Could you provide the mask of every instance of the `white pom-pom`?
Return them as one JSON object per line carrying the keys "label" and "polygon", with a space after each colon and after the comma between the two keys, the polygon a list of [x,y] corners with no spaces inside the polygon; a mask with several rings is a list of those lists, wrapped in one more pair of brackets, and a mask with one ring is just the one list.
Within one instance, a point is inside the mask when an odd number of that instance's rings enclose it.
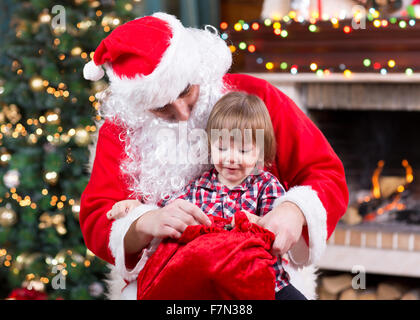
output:
{"label": "white pom-pom", "polygon": [[95,64],[93,60],[92,60],[86,64],[85,65],[83,69],[83,75],[85,79],[93,81],[97,81],[101,79],[104,75],[105,73],[102,67]]}

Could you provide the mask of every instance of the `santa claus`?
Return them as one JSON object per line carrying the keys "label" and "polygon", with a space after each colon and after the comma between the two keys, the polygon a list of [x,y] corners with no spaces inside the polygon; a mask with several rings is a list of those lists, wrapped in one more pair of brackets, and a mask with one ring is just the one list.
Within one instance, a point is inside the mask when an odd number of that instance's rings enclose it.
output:
{"label": "santa claus", "polygon": [[[121,297],[127,299],[136,298],[136,278],[162,238],[179,236],[189,224],[206,224],[206,217],[202,211],[177,201],[161,209],[156,205],[159,200],[168,196],[176,196],[189,181],[199,176],[209,165],[194,158],[194,150],[200,150],[207,141],[195,133],[198,128],[204,129],[210,112],[216,101],[228,91],[242,91],[259,96],[267,105],[278,143],[275,165],[269,169],[287,189],[286,195],[278,199],[277,207],[261,219],[262,226],[275,234],[272,252],[277,255],[288,253],[291,262],[286,266],[292,284],[310,299],[315,298],[314,264],[322,255],[329,237],[347,207],[348,193],[342,164],[323,135],[303,112],[284,94],[266,81],[245,75],[226,73],[232,64],[231,51],[212,26],[203,30],[185,27],[173,16],[161,12],[150,16],[136,19],[118,27],[102,41],[95,52],[94,59],[84,67],[84,78],[97,81],[104,75],[103,66],[110,81],[109,87],[102,95],[100,113],[105,121],[99,131],[94,162],[89,182],[81,198],[80,224],[87,247],[99,257],[114,265],[114,272],[126,281]],[[143,203],[120,220],[107,219],[107,213],[117,201],[137,198]],[[162,130],[173,130],[176,139],[162,139]],[[309,270],[309,284],[301,275]],[[168,154],[176,155],[176,160],[168,158]]]}

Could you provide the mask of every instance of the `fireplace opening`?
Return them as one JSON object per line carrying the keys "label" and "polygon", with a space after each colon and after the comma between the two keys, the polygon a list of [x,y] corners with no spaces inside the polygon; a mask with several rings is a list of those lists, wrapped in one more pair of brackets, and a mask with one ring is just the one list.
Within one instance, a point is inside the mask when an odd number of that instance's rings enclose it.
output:
{"label": "fireplace opening", "polygon": [[420,168],[420,150],[419,146],[420,130],[420,112],[394,111],[378,111],[315,109],[310,109],[308,114],[324,134],[343,163],[350,194],[349,208],[355,210],[361,218],[361,222],[381,222],[409,224],[420,226],[420,184],[418,180]]}

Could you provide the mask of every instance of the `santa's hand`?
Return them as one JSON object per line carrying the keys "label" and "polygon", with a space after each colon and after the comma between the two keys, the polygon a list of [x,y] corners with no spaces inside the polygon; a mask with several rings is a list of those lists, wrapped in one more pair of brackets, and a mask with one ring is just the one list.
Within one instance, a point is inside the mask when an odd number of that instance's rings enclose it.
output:
{"label": "santa's hand", "polygon": [[302,227],[306,224],[306,220],[301,210],[294,203],[286,201],[282,203],[264,216],[259,219],[257,223],[261,226],[273,232],[275,236],[275,240],[272,247],[272,254],[279,257],[283,254],[287,253],[291,248],[300,238],[302,231]]}
{"label": "santa's hand", "polygon": [[194,204],[182,199],[176,199],[165,207],[147,212],[136,221],[138,231],[153,237],[162,238],[179,238],[184,230],[190,225],[196,225],[201,224],[209,226],[211,225],[211,221],[203,211]]}

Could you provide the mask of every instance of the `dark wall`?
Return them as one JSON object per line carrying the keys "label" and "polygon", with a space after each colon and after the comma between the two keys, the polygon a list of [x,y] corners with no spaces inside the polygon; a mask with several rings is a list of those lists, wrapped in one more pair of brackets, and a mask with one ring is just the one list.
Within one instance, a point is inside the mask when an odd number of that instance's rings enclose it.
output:
{"label": "dark wall", "polygon": [[382,172],[382,176],[405,176],[405,170],[401,163],[404,158],[414,169],[414,181],[416,193],[420,194],[420,160],[419,135],[420,112],[394,111],[356,111],[310,110],[310,116],[327,138],[342,161],[346,172],[346,176],[351,188],[370,189],[372,175],[380,160],[385,160],[385,165]]}

